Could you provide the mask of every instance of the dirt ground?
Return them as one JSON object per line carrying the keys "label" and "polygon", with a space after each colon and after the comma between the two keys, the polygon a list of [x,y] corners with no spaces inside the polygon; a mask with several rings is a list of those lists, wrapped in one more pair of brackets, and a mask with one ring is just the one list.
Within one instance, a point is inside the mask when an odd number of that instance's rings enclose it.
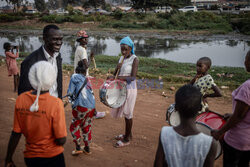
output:
{"label": "dirt ground", "polygon": [[[167,92],[168,98],[161,96],[162,90],[139,90],[136,103],[134,115],[133,134],[133,139],[128,147],[120,148],[114,148],[113,146],[115,142],[114,136],[124,132],[124,119],[112,119],[108,111],[111,110],[100,102],[98,90],[94,90],[97,103],[96,107],[98,111],[104,111],[108,114],[104,119],[94,120],[93,129],[93,142],[91,146],[92,154],[90,155],[71,156],[71,151],[75,148],[70,134],[68,130],[67,142],[64,146],[65,150],[64,153],[66,165],[71,167],[86,166],[93,166],[138,167],[148,167],[153,166],[154,159],[158,141],[159,133],[162,126],[168,125],[165,120],[166,109],[170,104],[174,102],[174,91],[163,91]],[[0,166],[4,166],[4,159],[6,155],[8,141],[11,133],[13,121],[13,116],[15,101],[17,94],[13,92],[13,78],[7,76],[6,65],[0,65],[0,75],[1,81],[0,92],[1,90],[0,99]],[[221,114],[228,112],[231,112],[231,108],[230,91],[224,92],[227,97],[219,98],[209,99],[209,103],[212,110],[216,111]],[[25,166],[24,162],[23,153],[25,146],[25,141],[23,135],[14,154],[13,159],[17,166],[21,167]],[[69,127],[72,117],[70,104],[65,109],[67,127]],[[66,89],[70,79],[69,75],[64,74],[64,96],[66,93]],[[215,163],[216,167],[222,167],[222,155]]]}

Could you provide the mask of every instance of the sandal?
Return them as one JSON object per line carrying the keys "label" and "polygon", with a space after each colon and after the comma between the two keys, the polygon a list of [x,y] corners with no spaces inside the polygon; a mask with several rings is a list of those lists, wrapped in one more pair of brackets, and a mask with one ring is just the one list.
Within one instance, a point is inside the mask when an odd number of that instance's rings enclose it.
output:
{"label": "sandal", "polygon": [[81,146],[81,150],[84,154],[89,155],[93,153],[90,151],[89,152],[85,150],[85,146]]}
{"label": "sandal", "polygon": [[120,140],[118,141],[117,142],[114,146],[114,147],[119,148],[127,146],[131,143],[129,142],[124,142]]}
{"label": "sandal", "polygon": [[[121,134],[117,136],[115,136],[115,140],[123,140],[125,135]],[[130,134],[129,139],[132,140],[132,135],[131,136]]]}
{"label": "sandal", "polygon": [[83,153],[83,151],[81,150],[73,150],[72,153],[73,156],[75,156]]}
{"label": "sandal", "polygon": [[115,140],[123,140],[124,139],[124,135],[123,134],[119,134],[121,135],[115,136]]}

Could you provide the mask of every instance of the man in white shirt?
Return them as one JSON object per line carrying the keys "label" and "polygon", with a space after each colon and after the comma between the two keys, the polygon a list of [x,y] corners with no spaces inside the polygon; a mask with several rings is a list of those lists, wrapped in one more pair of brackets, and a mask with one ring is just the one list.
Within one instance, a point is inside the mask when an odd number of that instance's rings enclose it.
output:
{"label": "man in white shirt", "polygon": [[[83,63],[84,61],[86,68],[87,66],[86,76],[89,77],[89,70],[88,68],[90,64],[90,60],[89,62],[87,52],[86,50],[88,42],[88,37],[89,37],[86,32],[87,31],[81,30],[77,33],[77,40],[76,40],[79,44],[76,49],[75,53],[74,62],[74,72],[76,68],[79,61],[83,60]],[[95,118],[101,118],[105,117],[105,112],[97,112]],[[90,56],[91,61],[94,57],[93,51]]]}

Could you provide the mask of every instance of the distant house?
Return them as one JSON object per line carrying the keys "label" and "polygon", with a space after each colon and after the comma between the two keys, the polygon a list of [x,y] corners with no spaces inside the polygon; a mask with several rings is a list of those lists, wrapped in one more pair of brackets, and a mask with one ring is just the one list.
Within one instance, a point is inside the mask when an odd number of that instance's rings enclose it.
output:
{"label": "distant house", "polygon": [[6,5],[7,6],[0,7],[1,14],[2,13],[13,13],[14,9],[12,6]]}
{"label": "distant house", "polygon": [[75,6],[74,8],[73,6],[73,9],[78,11],[85,12],[85,9],[83,7],[79,6]]}
{"label": "distant house", "polygon": [[133,7],[121,6],[117,6],[118,9],[120,9],[125,12],[129,12],[132,8]]}

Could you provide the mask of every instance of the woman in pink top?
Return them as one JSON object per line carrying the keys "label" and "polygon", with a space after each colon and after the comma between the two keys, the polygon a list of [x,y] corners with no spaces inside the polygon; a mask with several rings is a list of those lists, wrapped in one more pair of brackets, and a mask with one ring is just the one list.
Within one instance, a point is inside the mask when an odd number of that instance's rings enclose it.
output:
{"label": "woman in pink top", "polygon": [[5,49],[6,61],[8,73],[8,76],[10,76],[14,75],[14,92],[16,92],[18,88],[19,78],[19,70],[17,66],[16,59],[17,58],[19,57],[18,46],[15,47],[16,51],[16,54],[14,54],[14,48],[10,43],[6,42],[5,44],[4,42],[3,48]]}
{"label": "woman in pink top", "polygon": [[[249,167],[250,157],[250,79],[249,79],[232,92],[233,104],[233,114],[226,114],[224,118],[228,118],[227,122],[220,130],[216,130],[211,132],[212,136],[217,140],[225,133],[223,145],[224,156],[223,157],[223,167]],[[245,58],[245,65],[247,72],[250,72],[250,49]]]}

